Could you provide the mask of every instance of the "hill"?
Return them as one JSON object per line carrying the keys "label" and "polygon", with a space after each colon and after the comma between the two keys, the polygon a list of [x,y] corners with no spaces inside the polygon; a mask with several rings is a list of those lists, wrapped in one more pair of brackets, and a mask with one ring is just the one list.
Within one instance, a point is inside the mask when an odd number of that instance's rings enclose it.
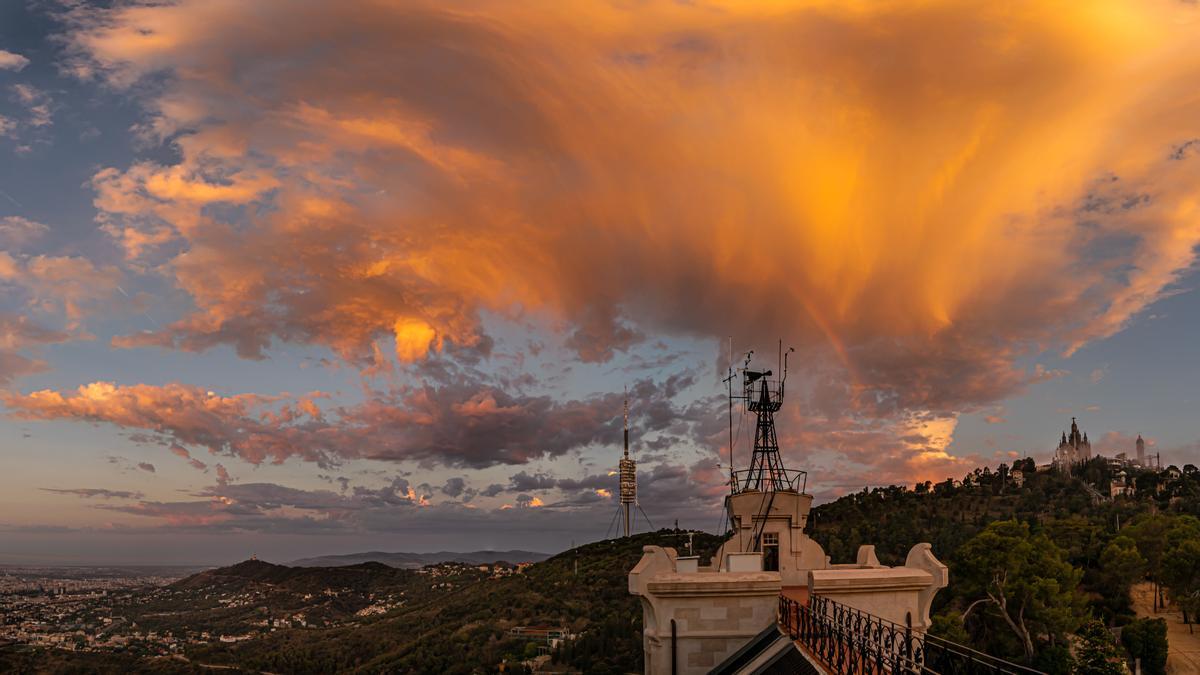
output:
{"label": "hill", "polygon": [[[508,672],[521,672],[520,661],[539,650],[535,641],[512,630],[526,625],[562,628],[573,637],[553,653],[557,661],[591,674],[638,672],[641,667],[641,607],[627,589],[627,575],[648,543],[685,548],[687,533],[664,529],[627,538],[594,542],[551,557],[521,570],[448,562],[407,570],[375,562],[325,567],[282,566],[254,560],[200,573],[144,595],[112,612],[140,629],[184,637],[183,659],[151,660],[132,654],[106,656],[94,672],[188,672],[200,665],[280,673],[491,673],[505,660]],[[810,531],[837,563],[853,560],[859,544],[874,544],[884,564],[900,564],[911,545],[925,540],[951,569],[951,585],[935,598],[935,631],[990,653],[1023,660],[1022,649],[996,611],[985,604],[963,619],[979,594],[980,537],[1006,536],[1035,543],[1042,557],[1055,563],[1070,584],[1053,591],[1073,603],[1056,614],[1057,624],[1035,634],[1038,653],[1028,661],[1049,672],[1068,672],[1069,655],[1062,646],[1090,616],[1146,635],[1148,629],[1135,620],[1127,588],[1146,576],[1169,587],[1187,573],[1171,578],[1170,552],[1191,536],[1200,550],[1200,472],[1189,465],[1177,479],[1152,471],[1131,471],[1138,495],[1108,500],[1095,496],[1113,478],[1113,469],[1099,458],[1072,475],[1038,471],[1022,462],[1024,484],[1016,485],[1007,466],[973,472],[966,480],[864,490],[813,509]],[[35,670],[36,654],[5,655],[0,649],[0,669]],[[723,537],[696,533],[696,553],[710,557]],[[1153,655],[1140,653],[1145,665]],[[238,641],[217,640],[223,634]]]}
{"label": "hill", "polygon": [[180,590],[197,589],[215,590],[220,589],[239,591],[256,585],[265,585],[299,593],[320,591],[327,588],[335,588],[359,591],[391,586],[408,577],[402,570],[376,562],[371,562],[327,568],[283,566],[257,560],[248,560],[232,566],[203,571],[171,584],[169,588]]}
{"label": "hill", "polygon": [[[1131,586],[1148,578],[1162,589],[1162,598],[1196,603],[1190,613],[1200,612],[1200,521],[1200,471],[1193,465],[1161,472],[1113,465],[1100,456],[1078,467],[1072,474],[1037,469],[1029,459],[1018,462],[1024,484],[1012,480],[1010,466],[978,469],[961,480],[867,489],[813,509],[810,533],[837,562],[852,560],[859,544],[873,544],[882,563],[900,565],[913,542],[930,541],[936,555],[950,567],[950,586],[934,598],[934,631],[988,653],[1028,663],[1049,673],[1069,673],[1070,654],[1064,645],[1092,619],[1110,628],[1134,628],[1129,633],[1159,632],[1165,637],[1165,624],[1148,628],[1135,617],[1130,596]],[[1040,589],[1046,597],[1028,596],[1029,611],[1042,613],[1032,656],[1014,635],[1001,610],[986,599],[1023,560],[1003,560],[1004,551],[987,550],[996,541],[1039,553],[1047,563],[1045,569],[1028,569],[1016,585]],[[1109,484],[1131,485],[1135,494],[1109,498]],[[1152,656],[1133,653],[1145,645],[1129,647],[1128,657]]]}
{"label": "hill", "polygon": [[374,562],[399,568],[416,569],[427,565],[448,562],[455,562],[467,564],[488,564],[498,562],[539,562],[548,559],[551,554],[520,550],[495,551],[489,550],[467,552],[452,552],[444,551],[432,553],[388,552],[376,551],[338,555],[329,555],[300,559],[286,564],[295,567],[333,567]]}
{"label": "hill", "polygon": [[[655,544],[682,547],[687,538],[683,533],[665,530],[624,539],[607,540],[581,546],[533,565],[520,574],[470,581],[360,624],[317,631],[280,631],[246,643],[210,645],[188,653],[192,660],[274,672],[425,672],[458,673],[492,672],[502,660],[519,661],[527,652],[529,640],[510,634],[514,627],[538,625],[560,627],[577,636],[563,659],[590,673],[636,672],[641,666],[641,608],[627,589],[627,572],[640,558],[644,545]],[[694,540],[697,552],[710,557],[721,539],[698,532]]]}
{"label": "hill", "polygon": [[[687,533],[665,530],[584,545],[517,571],[509,567],[493,567],[487,572],[463,563],[441,563],[410,571],[376,563],[322,568],[282,566],[254,560],[195,574],[113,610],[122,622],[141,632],[180,637],[186,645],[176,658],[149,658],[134,650],[104,655],[67,656],[50,650],[0,652],[0,670],[37,671],[43,657],[57,668],[69,663],[81,673],[195,672],[196,667],[283,673],[489,673],[508,660],[508,672],[521,672],[520,661],[539,651],[529,638],[512,634],[513,627],[548,626],[563,628],[575,638],[556,657],[581,671],[600,674],[634,672],[641,670],[641,606],[628,592],[627,575],[649,543],[687,549]],[[709,558],[721,541],[716,535],[694,534],[695,552]]]}

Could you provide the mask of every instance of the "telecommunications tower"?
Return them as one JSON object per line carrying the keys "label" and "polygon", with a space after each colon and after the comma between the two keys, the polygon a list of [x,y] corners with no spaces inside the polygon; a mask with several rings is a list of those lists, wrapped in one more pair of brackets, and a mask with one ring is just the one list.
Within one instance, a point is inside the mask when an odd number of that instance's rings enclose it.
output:
{"label": "telecommunications tower", "polygon": [[636,463],[629,455],[629,418],[628,399],[626,396],[624,406],[624,456],[619,462],[619,500],[622,507],[624,520],[623,532],[625,537],[631,536],[632,530],[632,511],[637,500]]}
{"label": "telecommunications tower", "polygon": [[[618,506],[606,534],[606,538],[619,518],[623,517],[623,521],[617,529],[625,538],[633,534],[637,512],[640,512],[648,527],[653,528],[652,524],[638,501],[637,492],[636,462],[630,457],[629,448],[629,414],[628,395],[626,394],[624,406],[624,455],[619,461],[617,474],[619,477]],[[614,472],[609,472],[610,477]]]}

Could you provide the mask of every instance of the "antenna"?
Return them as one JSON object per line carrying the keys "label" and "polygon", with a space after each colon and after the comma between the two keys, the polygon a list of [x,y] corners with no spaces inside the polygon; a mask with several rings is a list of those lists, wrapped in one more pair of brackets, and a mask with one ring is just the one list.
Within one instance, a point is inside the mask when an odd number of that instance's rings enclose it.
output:
{"label": "antenna", "polygon": [[[756,428],[749,469],[744,472],[734,471],[731,490],[734,494],[748,490],[771,492],[786,490],[803,490],[806,485],[806,472],[789,472],[782,464],[774,421],[774,414],[780,410],[783,402],[789,355],[795,351],[791,346],[784,352],[781,339],[778,344],[777,358],[778,377],[770,370],[751,370],[750,365],[754,354],[753,350],[749,351],[740,371],[742,378],[742,392],[736,396],[732,393],[732,369],[730,373],[730,416],[734,398],[743,401],[745,411],[756,415]],[[800,478],[804,478],[804,488],[796,484]]]}
{"label": "antenna", "polygon": [[629,455],[629,418],[628,395],[627,387],[626,386],[624,401],[624,455],[627,459]]}
{"label": "antenna", "polygon": [[733,365],[733,355],[732,336],[728,337],[728,374],[724,381],[728,386],[728,438],[729,460],[729,478],[731,489],[736,483],[734,472],[733,439],[733,419],[732,415],[733,405],[732,382],[734,376]]}
{"label": "antenna", "polygon": [[624,537],[632,535],[632,508],[637,502],[636,463],[629,455],[629,415],[627,388],[624,404],[624,456],[619,462],[619,503],[624,515]]}

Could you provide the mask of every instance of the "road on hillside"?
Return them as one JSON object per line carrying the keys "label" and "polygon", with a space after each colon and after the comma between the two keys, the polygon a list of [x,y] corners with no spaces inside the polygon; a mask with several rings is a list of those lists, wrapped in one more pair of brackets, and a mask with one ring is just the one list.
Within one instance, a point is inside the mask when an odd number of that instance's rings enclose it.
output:
{"label": "road on hillside", "polygon": [[1133,607],[1139,617],[1165,618],[1167,623],[1169,650],[1166,672],[1171,675],[1200,674],[1200,626],[1193,635],[1183,622],[1182,613],[1177,609],[1170,607],[1155,613],[1153,609],[1153,585],[1147,582],[1133,586],[1132,592]]}

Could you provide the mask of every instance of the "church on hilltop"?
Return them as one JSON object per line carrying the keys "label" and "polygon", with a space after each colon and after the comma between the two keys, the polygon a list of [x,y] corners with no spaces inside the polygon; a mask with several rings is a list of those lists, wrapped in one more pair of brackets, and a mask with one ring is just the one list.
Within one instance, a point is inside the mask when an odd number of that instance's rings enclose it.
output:
{"label": "church on hilltop", "polygon": [[1070,434],[1063,432],[1060,443],[1056,449],[1053,461],[1053,465],[1060,470],[1070,471],[1073,467],[1092,459],[1092,449],[1086,433],[1081,434],[1075,418],[1073,416]]}

